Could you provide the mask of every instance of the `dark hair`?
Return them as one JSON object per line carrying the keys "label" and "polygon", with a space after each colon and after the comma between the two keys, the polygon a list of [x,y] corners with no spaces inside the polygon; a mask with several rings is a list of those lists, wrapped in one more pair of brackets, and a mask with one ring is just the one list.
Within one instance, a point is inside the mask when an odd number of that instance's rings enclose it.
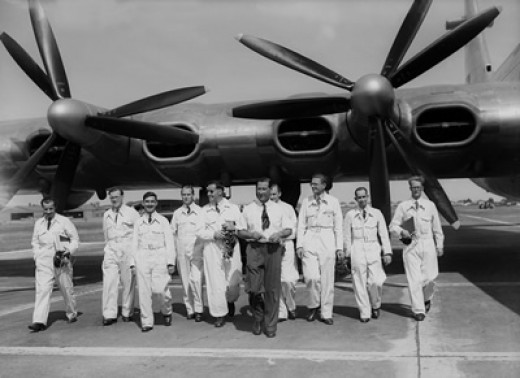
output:
{"label": "dark hair", "polygon": [[134,205],[134,209],[137,211],[143,210],[144,208],[144,207],[141,203],[137,203],[139,204]]}
{"label": "dark hair", "polygon": [[367,195],[368,195],[368,191],[366,187],[359,187],[357,188],[356,188],[354,192],[355,196],[356,196],[358,191],[364,190]]}
{"label": "dark hair", "polygon": [[214,186],[218,189],[221,189],[223,192],[225,189],[225,188],[222,182],[218,180],[212,180],[207,183],[207,186],[212,185],[216,185]]}
{"label": "dark hair", "polygon": [[41,206],[43,207],[44,204],[54,203],[52,204],[56,205],[56,203],[54,199],[52,197],[46,196],[45,198],[44,196],[40,202]]}
{"label": "dark hair", "polygon": [[313,174],[311,179],[318,178],[320,179],[323,184],[325,184],[326,187],[329,187],[330,180],[329,179],[325,174],[320,173],[316,173],[314,174]]}
{"label": "dark hair", "polygon": [[269,188],[271,188],[272,184],[272,182],[270,178],[266,177],[261,177],[263,178],[258,179],[256,183],[256,185],[257,187],[259,183],[268,183]]}
{"label": "dark hair", "polygon": [[423,176],[419,175],[414,175],[416,176],[413,176],[408,179],[408,183],[411,184],[412,181],[416,181],[420,182],[423,187],[424,185],[425,180]]}
{"label": "dark hair", "polygon": [[281,187],[280,184],[279,184],[276,182],[272,182],[270,186],[271,190],[275,187],[278,189],[278,193],[282,193]]}
{"label": "dark hair", "polygon": [[192,194],[193,194],[194,196],[195,192],[193,185],[189,184],[184,184],[181,188],[181,193],[183,189],[190,189]]}
{"label": "dark hair", "polygon": [[154,196],[153,197],[155,198],[156,201],[158,199],[156,193],[149,191],[150,192],[146,192],[143,196],[143,202],[146,198]]}
{"label": "dark hair", "polygon": [[117,187],[112,187],[107,190],[107,193],[110,194],[114,192],[119,191],[121,195],[125,195],[124,194],[123,188],[122,190],[121,188],[116,186]]}

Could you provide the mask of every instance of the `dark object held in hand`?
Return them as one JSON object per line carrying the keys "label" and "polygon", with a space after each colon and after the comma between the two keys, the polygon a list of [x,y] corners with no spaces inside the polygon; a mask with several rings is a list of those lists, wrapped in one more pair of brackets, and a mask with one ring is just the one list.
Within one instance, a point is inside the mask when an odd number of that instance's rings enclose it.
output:
{"label": "dark object held in hand", "polygon": [[237,239],[234,228],[234,222],[227,222],[223,224],[222,231],[224,235],[224,258],[229,260],[233,256],[234,248],[237,242]]}
{"label": "dark object held in hand", "polygon": [[409,238],[401,237],[400,240],[403,244],[407,245],[411,244],[412,240],[412,238]]}
{"label": "dark object held in hand", "polygon": [[56,253],[54,257],[54,265],[57,269],[58,268],[62,267],[65,263],[63,260],[65,256],[65,252],[63,251],[56,251]]}

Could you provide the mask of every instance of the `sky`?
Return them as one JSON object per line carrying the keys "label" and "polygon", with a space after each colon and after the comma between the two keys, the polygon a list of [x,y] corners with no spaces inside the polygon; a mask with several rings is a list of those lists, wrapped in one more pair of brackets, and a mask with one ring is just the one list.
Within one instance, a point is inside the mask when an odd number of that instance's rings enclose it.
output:
{"label": "sky", "polygon": [[[57,39],[66,69],[73,97],[97,105],[110,108],[156,93],[184,86],[204,85],[211,91],[195,101],[205,103],[212,103],[279,98],[303,92],[338,92],[335,88],[271,62],[250,51],[237,42],[234,37],[240,33],[250,34],[277,42],[301,53],[353,80],[372,72],[379,72],[396,33],[411,4],[411,0],[188,0],[48,0],[42,2]],[[0,120],[45,116],[50,102],[16,65],[4,49],[0,47]],[[497,68],[520,41],[520,0],[480,0],[481,10],[497,4],[503,11],[486,34],[492,61]],[[25,0],[0,0],[0,30],[8,32],[40,63],[39,55],[32,30]],[[426,19],[407,55],[412,56],[444,33],[445,20],[462,17],[464,1],[460,0],[434,0]],[[464,81],[463,54],[459,52],[405,86],[412,87],[446,83],[456,84]],[[442,180],[451,199],[491,197],[468,180]],[[391,187],[393,200],[405,199],[408,194],[405,183],[393,183]],[[338,185],[332,190],[345,199],[350,199],[352,190],[360,183]],[[252,189],[232,191],[238,197],[254,195]],[[26,196],[17,196],[14,203],[26,201]]]}

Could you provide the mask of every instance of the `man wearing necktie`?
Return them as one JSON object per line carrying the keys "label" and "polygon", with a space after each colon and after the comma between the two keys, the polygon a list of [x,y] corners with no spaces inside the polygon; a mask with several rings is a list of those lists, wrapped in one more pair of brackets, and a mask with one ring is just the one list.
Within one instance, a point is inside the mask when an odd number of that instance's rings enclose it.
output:
{"label": "man wearing necktie", "polygon": [[194,203],[194,188],[190,185],[184,185],[181,189],[181,194],[183,205],[174,211],[171,222],[171,226],[176,245],[178,267],[183,287],[183,300],[185,304],[187,313],[187,319],[193,319],[197,322],[203,321],[203,304],[202,289],[203,267],[202,243],[196,241],[196,230],[202,210],[199,206]]}
{"label": "man wearing necktie", "polygon": [[[69,323],[77,322],[77,315],[76,302],[73,289],[73,268],[69,258],[77,251],[79,244],[79,238],[76,228],[68,218],[56,213],[54,200],[50,198],[44,198],[41,202],[44,216],[36,221],[31,242],[36,266],[35,273],[36,296],[32,324],[27,327],[34,332],[46,330],[50,304],[50,300],[55,280],[63,296],[66,308],[66,315]],[[54,260],[59,255],[58,261],[57,267]]]}
{"label": "man wearing necktie", "polygon": [[[404,239],[412,239],[411,243],[403,249],[403,259],[412,306],[413,316],[417,321],[425,320],[425,315],[430,309],[435,287],[434,281],[438,274],[438,264],[437,257],[443,256],[443,249],[444,237],[438,212],[435,204],[422,196],[424,180],[421,176],[415,176],[408,179],[412,198],[399,204],[390,225],[390,231],[398,237]],[[410,220],[412,217],[415,231],[411,233],[406,229],[402,227],[405,222]]]}
{"label": "man wearing necktie", "polygon": [[270,200],[271,193],[270,189],[271,183],[269,178],[261,178],[256,185],[256,200],[246,206],[243,211],[243,217],[246,225],[238,233],[239,237],[247,240],[247,271],[251,302],[254,315],[254,323],[252,329],[253,334],[260,335],[263,330],[267,337],[271,338],[276,336],[281,288],[281,269],[284,240],[294,232],[295,224],[285,213],[280,205]]}
{"label": "man wearing necktie", "polygon": [[131,249],[134,224],[139,217],[139,213],[135,209],[124,204],[124,193],[122,189],[116,187],[108,190],[108,196],[112,206],[104,214],[103,221],[104,241],[105,239],[104,257],[102,265],[103,277],[102,311],[103,315],[103,325],[108,326],[117,322],[119,282],[121,282],[122,288],[121,297],[122,319],[125,323],[130,321],[134,311],[135,283],[135,277],[130,268]]}
{"label": "man wearing necktie", "polygon": [[202,208],[202,213],[197,226],[196,235],[202,244],[203,254],[204,275],[206,283],[209,310],[211,315],[216,318],[215,327],[222,327],[225,323],[225,316],[233,317],[235,312],[235,303],[240,293],[240,283],[242,279],[242,265],[238,242],[234,245],[230,256],[226,240],[227,234],[236,230],[243,223],[239,207],[227,200],[224,196],[224,185],[218,181],[212,181],[207,186],[207,191],[209,203]]}
{"label": "man wearing necktie", "polygon": [[335,256],[343,256],[343,236],[342,224],[343,218],[341,208],[338,200],[325,192],[329,180],[324,174],[316,174],[312,176],[311,187],[314,195],[305,198],[302,202],[298,219],[297,244],[296,254],[301,258],[307,294],[307,306],[309,310],[307,320],[312,322],[316,319],[321,307],[321,320],[328,325],[333,325],[334,276]]}
{"label": "man wearing necktie", "polygon": [[147,192],[143,196],[144,215],[135,222],[132,244],[131,268],[135,268],[137,272],[137,279],[141,317],[141,327],[143,332],[152,331],[154,324],[154,317],[152,299],[154,294],[159,299],[165,325],[170,327],[172,319],[172,296],[168,286],[171,276],[175,271],[176,253],[173,235],[168,220],[156,212],[157,203],[157,195],[152,192]]}
{"label": "man wearing necktie", "polygon": [[360,312],[360,321],[366,323],[372,318],[377,319],[380,314],[382,291],[383,284],[386,279],[386,275],[383,269],[381,259],[382,252],[385,265],[391,264],[392,251],[385,219],[380,211],[368,205],[368,192],[366,188],[360,187],[355,190],[355,197],[358,207],[347,212],[344,221],[344,245],[346,256],[351,258],[353,288],[357,305]]}

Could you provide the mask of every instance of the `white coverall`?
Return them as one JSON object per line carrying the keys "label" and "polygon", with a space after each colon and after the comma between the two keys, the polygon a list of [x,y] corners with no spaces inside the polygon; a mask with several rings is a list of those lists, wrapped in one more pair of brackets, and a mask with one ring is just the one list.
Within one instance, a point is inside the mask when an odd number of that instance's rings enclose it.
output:
{"label": "white coverall", "polygon": [[[444,237],[438,212],[433,202],[425,198],[421,197],[418,201],[412,199],[404,201],[398,205],[392,221],[390,225],[390,231],[399,237],[402,230],[401,224],[410,218],[414,218],[415,233],[412,238],[412,243],[406,246],[403,251],[403,259],[412,305],[412,311],[416,314],[425,314],[425,301],[431,300],[433,296],[435,288],[434,281],[438,274],[437,248],[443,248]],[[416,201],[419,207],[416,211]]]}
{"label": "white coverall", "polygon": [[102,310],[104,319],[117,319],[119,283],[121,280],[122,288],[121,304],[123,317],[132,317],[134,310],[135,284],[135,278],[130,269],[130,264],[132,241],[134,224],[139,217],[139,213],[133,208],[123,204],[116,213],[113,209],[108,209],[105,213],[103,219],[103,228],[105,241],[104,258],[102,265],[103,277],[103,281]]}
{"label": "white coverall", "polygon": [[183,300],[185,304],[188,315],[203,312],[203,295],[202,290],[203,268],[202,242],[197,240],[196,232],[200,217],[202,216],[202,209],[193,202],[189,207],[189,213],[185,204],[174,212],[171,222],[172,231],[175,239],[179,272],[180,274],[183,287]]}
{"label": "white coverall", "polygon": [[231,203],[226,199],[222,199],[218,204],[218,213],[214,204],[206,204],[202,209],[202,215],[197,228],[197,236],[203,243],[203,251],[204,271],[208,300],[208,305],[210,313],[213,317],[223,317],[227,315],[228,311],[227,302],[234,302],[238,299],[240,292],[240,284],[242,277],[242,265],[238,240],[235,246],[232,259],[224,259],[224,241],[214,239],[214,232],[222,230],[222,225],[226,222],[234,222],[237,229],[244,229],[244,221],[237,205]]}
{"label": "white coverall", "polygon": [[296,289],[296,284],[299,278],[297,263],[295,256],[295,250],[294,243],[297,220],[296,214],[294,208],[289,204],[283,201],[279,201],[278,203],[282,208],[286,217],[290,220],[292,231],[291,235],[285,240],[284,245],[285,249],[282,261],[281,274],[281,291],[279,311],[279,319],[287,319],[288,311],[296,311],[296,305],[295,299]]}
{"label": "white coverall", "polygon": [[149,214],[145,214],[137,220],[134,227],[134,231],[132,247],[133,255],[131,261],[131,265],[135,265],[137,273],[137,279],[141,317],[141,323],[142,327],[152,327],[154,323],[154,316],[152,304],[152,295],[155,294],[159,299],[162,314],[167,316],[172,314],[172,296],[168,285],[170,278],[168,271],[168,265],[175,266],[176,260],[176,252],[172,233],[168,220],[163,216],[155,212],[151,216],[151,223],[149,220]]}
{"label": "white coverall", "polygon": [[356,302],[360,312],[360,317],[366,319],[371,318],[371,309],[379,309],[381,305],[382,289],[386,276],[382,266],[381,255],[381,249],[384,255],[391,255],[392,253],[388,232],[384,218],[381,212],[377,209],[367,206],[364,209],[366,213],[365,218],[363,218],[363,210],[358,208],[350,210],[345,216],[344,223],[344,246],[346,250],[346,255],[351,257],[353,285]]}
{"label": "white coverall", "polygon": [[314,308],[321,307],[322,318],[327,319],[332,317],[334,294],[334,280],[335,250],[343,250],[342,222],[343,218],[341,208],[338,200],[329,194],[323,193],[320,198],[319,204],[313,196],[306,197],[302,203],[298,219],[297,248],[303,247],[302,267],[307,291],[307,308]]}
{"label": "white coverall", "polygon": [[36,291],[35,306],[33,316],[33,323],[38,323],[47,324],[48,316],[50,305],[50,299],[55,279],[63,296],[66,308],[66,317],[70,319],[77,317],[76,302],[73,289],[73,269],[72,264],[69,260],[64,266],[55,269],[53,260],[57,250],[62,250],[66,248],[72,255],[76,252],[79,246],[79,237],[76,229],[72,222],[67,218],[59,214],[55,214],[48,230],[48,220],[44,217],[38,219],[35,224],[32,240],[32,246],[36,268]]}

